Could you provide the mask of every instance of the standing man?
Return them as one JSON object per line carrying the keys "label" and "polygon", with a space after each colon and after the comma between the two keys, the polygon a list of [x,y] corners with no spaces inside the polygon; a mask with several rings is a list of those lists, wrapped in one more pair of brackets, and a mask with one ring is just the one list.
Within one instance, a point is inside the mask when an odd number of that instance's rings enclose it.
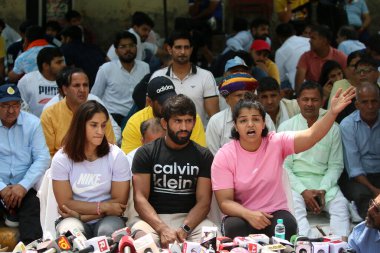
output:
{"label": "standing man", "polygon": [[173,63],[168,67],[155,71],[152,76],[151,79],[158,76],[167,76],[174,84],[177,94],[183,94],[192,99],[195,104],[197,111],[201,118],[204,126],[206,127],[209,118],[219,111],[219,100],[217,87],[213,75],[208,71],[200,68],[194,65],[190,62],[190,56],[192,52],[192,41],[189,33],[183,32],[174,32],[168,42],[168,50],[173,59]]}
{"label": "standing man", "polygon": [[340,126],[342,133],[342,137],[344,148],[345,167],[350,179],[342,188],[348,199],[354,201],[358,209],[359,215],[364,219],[367,213],[368,205],[370,199],[380,194],[380,102],[380,98],[379,89],[375,83],[364,82],[357,87],[355,107],[358,109],[348,116],[341,122]]}
{"label": "standing man", "polygon": [[[332,234],[340,236],[348,236],[350,231],[350,218],[348,208],[348,202],[340,190],[337,182],[343,170],[343,153],[339,126],[335,123],[324,138],[323,138],[309,150],[288,156],[285,160],[284,167],[288,172],[291,186],[293,191],[293,202],[295,211],[295,215],[299,228],[300,234],[312,238],[316,237],[312,233],[307,216],[307,209],[316,214],[320,214],[323,209],[330,214],[330,227]],[[321,110],[322,104],[323,92],[321,87],[318,83],[310,82],[304,82],[300,88],[298,100],[301,113],[288,120],[281,124],[278,131],[297,131],[310,128],[315,122],[325,114],[325,110]]]}
{"label": "standing man", "polygon": [[91,93],[99,97],[104,103],[115,120],[120,126],[125,116],[127,116],[133,106],[133,100],[132,95],[135,87],[145,75],[149,73],[149,68],[148,64],[139,60],[136,60],[137,44],[136,36],[127,31],[122,31],[117,34],[114,44],[116,55],[117,53],[119,59],[114,61],[108,62],[104,64],[99,68],[94,85],[91,91]]}
{"label": "standing man", "polygon": [[164,106],[161,124],[166,131],[166,135],[138,149],[133,160],[132,170],[134,174],[133,180],[135,208],[141,220],[134,224],[131,230],[141,230],[147,233],[152,233],[156,243],[160,244],[162,248],[167,248],[169,243],[188,241],[199,241],[201,237],[201,227],[214,225],[205,218],[210,210],[211,194],[210,170],[213,157],[211,152],[190,140],[190,136],[196,120],[196,111],[194,103],[187,97],[181,94],[168,99]]}
{"label": "standing man", "polygon": [[48,150],[42,130],[39,119],[35,116],[21,110],[21,96],[17,86],[10,84],[0,85],[0,169],[0,194],[2,202],[0,208],[6,208],[6,217],[5,224],[9,226],[19,226],[20,238],[23,243],[27,244],[42,236],[42,231],[40,223],[40,207],[39,200],[36,195],[36,191],[32,188],[35,184],[44,174],[50,163],[50,159]]}
{"label": "standing man", "polygon": [[323,64],[328,60],[333,60],[338,62],[343,69],[347,68],[346,67],[346,62],[347,56],[340,51],[330,46],[333,36],[328,26],[318,25],[320,26],[312,26],[310,37],[310,51],[303,53],[298,63],[297,67],[297,71],[295,77],[295,91],[297,92],[304,80],[318,82]]}
{"label": "standing man", "polygon": [[58,93],[58,88],[56,81],[58,74],[65,66],[65,61],[62,52],[58,48],[52,47],[48,47],[41,49],[37,56],[37,60],[38,70],[29,73],[23,76],[18,83],[18,87],[20,90],[21,96],[24,102],[31,112],[38,117],[41,115],[43,108],[48,101]]}

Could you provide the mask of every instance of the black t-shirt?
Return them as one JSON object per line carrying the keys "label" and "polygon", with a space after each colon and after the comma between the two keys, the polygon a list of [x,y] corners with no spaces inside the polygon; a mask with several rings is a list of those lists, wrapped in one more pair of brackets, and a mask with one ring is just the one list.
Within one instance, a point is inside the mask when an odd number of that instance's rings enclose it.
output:
{"label": "black t-shirt", "polygon": [[192,141],[184,148],[180,150],[173,150],[166,145],[164,138],[160,138],[150,143],[145,145],[138,149],[133,159],[132,170],[133,173],[147,173],[151,174],[149,202],[158,214],[187,213],[193,208],[196,203],[196,187],[198,177],[210,178],[210,170],[213,159],[212,153],[206,148],[200,146]]}

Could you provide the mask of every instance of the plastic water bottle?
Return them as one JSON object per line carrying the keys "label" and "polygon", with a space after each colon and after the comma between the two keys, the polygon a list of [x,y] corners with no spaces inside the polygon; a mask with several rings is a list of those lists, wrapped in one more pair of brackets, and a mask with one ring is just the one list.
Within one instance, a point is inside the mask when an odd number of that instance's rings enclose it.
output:
{"label": "plastic water bottle", "polygon": [[275,237],[282,239],[285,239],[285,225],[283,223],[283,219],[277,219],[277,223],[275,227]]}

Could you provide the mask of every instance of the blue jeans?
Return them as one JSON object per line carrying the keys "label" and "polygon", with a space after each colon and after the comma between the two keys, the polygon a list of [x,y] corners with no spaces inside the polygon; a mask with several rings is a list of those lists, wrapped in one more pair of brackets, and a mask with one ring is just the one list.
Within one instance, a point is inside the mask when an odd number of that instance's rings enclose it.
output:
{"label": "blue jeans", "polygon": [[70,229],[77,228],[85,235],[87,239],[94,237],[101,236],[111,236],[113,232],[117,230],[125,227],[125,222],[122,217],[112,216],[107,216],[94,223],[85,223],[76,218],[71,217],[63,219],[56,226],[56,231],[58,236],[65,233]]}

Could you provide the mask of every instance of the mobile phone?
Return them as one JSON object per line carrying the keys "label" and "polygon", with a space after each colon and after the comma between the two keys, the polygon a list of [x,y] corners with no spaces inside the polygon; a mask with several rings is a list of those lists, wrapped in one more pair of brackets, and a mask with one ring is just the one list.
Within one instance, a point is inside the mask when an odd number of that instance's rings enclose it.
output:
{"label": "mobile phone", "polygon": [[322,201],[320,196],[315,196],[314,198],[316,201],[319,207],[322,207]]}

